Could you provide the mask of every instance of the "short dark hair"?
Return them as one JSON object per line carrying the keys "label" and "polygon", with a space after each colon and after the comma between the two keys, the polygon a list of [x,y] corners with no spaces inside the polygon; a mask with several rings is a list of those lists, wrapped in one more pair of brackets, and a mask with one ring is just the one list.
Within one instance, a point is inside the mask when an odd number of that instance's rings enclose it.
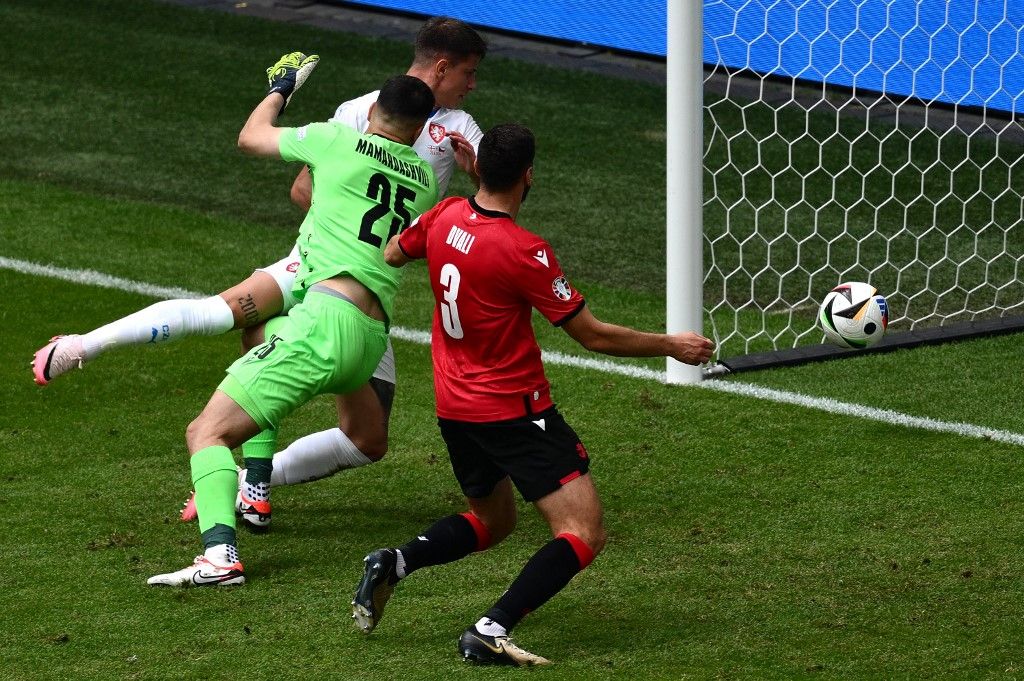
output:
{"label": "short dark hair", "polygon": [[473,55],[483,59],[487,51],[487,45],[484,39],[468,24],[458,19],[447,17],[432,17],[418,31],[415,41],[415,62],[434,61],[444,56],[449,57],[460,63]]}
{"label": "short dark hair", "polygon": [[515,185],[527,169],[533,165],[535,153],[535,137],[530,129],[519,124],[510,123],[494,126],[485,133],[479,144],[477,155],[477,163],[481,185],[487,189],[497,191],[507,190]]}
{"label": "short dark hair", "polygon": [[397,75],[388,79],[380,89],[377,100],[377,105],[388,118],[396,119],[408,125],[422,125],[429,117],[435,106],[434,95],[430,88],[421,79],[408,75]]}

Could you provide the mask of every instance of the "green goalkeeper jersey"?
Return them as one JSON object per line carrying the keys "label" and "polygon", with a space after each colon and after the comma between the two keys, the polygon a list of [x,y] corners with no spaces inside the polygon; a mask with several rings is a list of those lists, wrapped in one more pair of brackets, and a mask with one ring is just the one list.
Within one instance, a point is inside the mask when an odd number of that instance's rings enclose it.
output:
{"label": "green goalkeeper jersey", "polygon": [[301,256],[293,291],[301,301],[309,287],[320,281],[340,275],[351,276],[375,293],[390,321],[402,269],[388,266],[383,259],[383,249],[391,237],[407,227],[421,214],[437,202],[437,183],[431,166],[419,157],[411,147],[376,135],[361,134],[344,125],[328,122],[283,129],[279,141],[280,154],[286,161],[301,161],[308,165],[313,178],[312,205],[301,226],[297,245]]}

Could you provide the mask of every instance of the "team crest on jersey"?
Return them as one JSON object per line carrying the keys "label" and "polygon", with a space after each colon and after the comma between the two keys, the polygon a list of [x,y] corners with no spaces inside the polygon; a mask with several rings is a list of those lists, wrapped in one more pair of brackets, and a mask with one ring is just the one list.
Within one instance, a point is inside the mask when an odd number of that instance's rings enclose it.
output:
{"label": "team crest on jersey", "polygon": [[445,127],[439,124],[431,123],[429,126],[429,135],[434,142],[439,143],[444,139],[446,131]]}
{"label": "team crest on jersey", "polygon": [[561,300],[566,301],[570,299],[572,295],[572,290],[568,282],[564,276],[560,276],[553,281],[552,288],[555,296]]}
{"label": "team crest on jersey", "polygon": [[288,264],[285,269],[290,273],[294,273],[298,270],[300,263],[299,261],[293,261]]}

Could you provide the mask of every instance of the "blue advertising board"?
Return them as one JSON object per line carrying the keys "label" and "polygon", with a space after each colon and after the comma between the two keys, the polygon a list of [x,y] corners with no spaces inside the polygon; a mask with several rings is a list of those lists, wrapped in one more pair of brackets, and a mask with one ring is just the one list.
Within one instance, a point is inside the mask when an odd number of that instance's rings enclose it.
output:
{"label": "blue advertising board", "polygon": [[488,0],[484,2],[469,0],[358,0],[349,4],[367,5],[429,16],[452,16],[476,25],[564,40],[659,56],[665,56],[666,30],[666,0],[547,0],[543,2],[525,0]]}
{"label": "blue advertising board", "polygon": [[[1024,113],[1024,0],[705,0],[703,58],[706,63],[881,92],[924,100]],[[368,0],[351,3],[420,14],[455,16],[476,25],[662,57],[666,55],[666,0],[548,0],[542,3],[517,0]]]}
{"label": "blue advertising board", "polygon": [[768,73],[946,103],[1024,113],[1024,2],[1017,0],[805,0],[708,0],[705,4],[704,61]]}

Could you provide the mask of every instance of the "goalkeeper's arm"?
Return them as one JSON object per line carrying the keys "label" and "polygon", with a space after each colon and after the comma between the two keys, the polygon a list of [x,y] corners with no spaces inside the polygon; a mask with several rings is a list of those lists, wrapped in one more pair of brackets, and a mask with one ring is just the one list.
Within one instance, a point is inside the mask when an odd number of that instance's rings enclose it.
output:
{"label": "goalkeeper's arm", "polygon": [[243,152],[253,155],[280,158],[279,145],[280,129],[275,126],[279,114],[287,105],[293,93],[298,90],[315,67],[319,59],[317,55],[307,56],[299,52],[294,52],[283,57],[273,66],[267,69],[268,83],[268,91],[266,97],[254,109],[239,134],[238,145]]}
{"label": "goalkeeper's arm", "polygon": [[256,156],[280,158],[279,139],[282,129],[275,126],[278,114],[282,107],[284,99],[280,93],[271,93],[253,110],[239,134],[238,141],[238,147],[245,153]]}

